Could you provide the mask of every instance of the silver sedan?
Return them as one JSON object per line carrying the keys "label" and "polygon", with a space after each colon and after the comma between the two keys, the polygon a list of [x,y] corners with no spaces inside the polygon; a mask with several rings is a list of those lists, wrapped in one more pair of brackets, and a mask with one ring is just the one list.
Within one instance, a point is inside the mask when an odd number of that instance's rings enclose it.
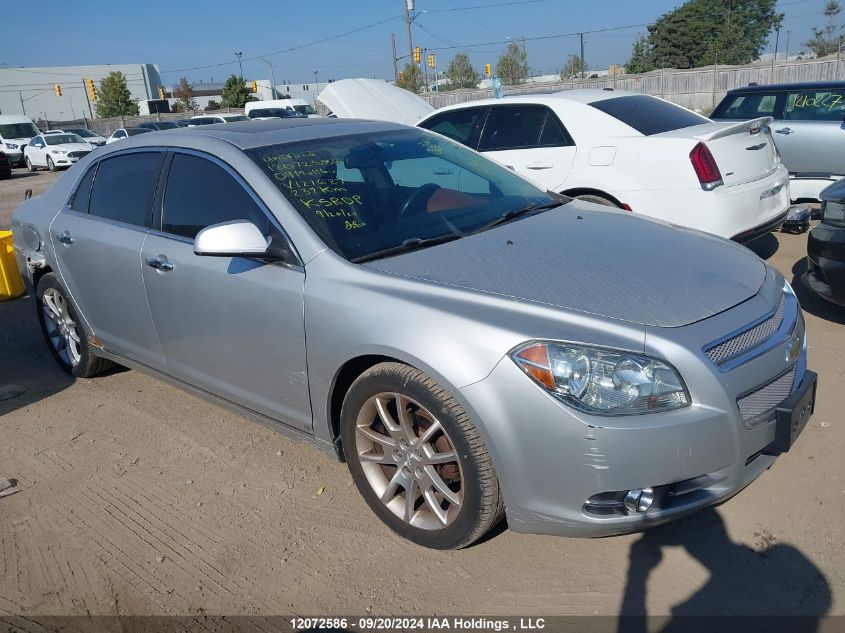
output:
{"label": "silver sedan", "polygon": [[23,202],[12,219],[18,263],[33,294],[45,338],[59,365],[78,378],[90,378],[116,362],[160,378],[344,458],[363,497],[380,519],[402,536],[430,548],[456,548],[472,544],[506,515],[513,531],[593,537],[642,529],[727,499],[755,479],[794,442],[813,410],[816,375],[807,369],[804,324],[796,297],[781,275],[744,248],[724,240],[541,191],[528,181],[463,146],[424,130],[386,123],[308,119],[236,123],[145,134],[108,147],[79,161],[45,195]]}

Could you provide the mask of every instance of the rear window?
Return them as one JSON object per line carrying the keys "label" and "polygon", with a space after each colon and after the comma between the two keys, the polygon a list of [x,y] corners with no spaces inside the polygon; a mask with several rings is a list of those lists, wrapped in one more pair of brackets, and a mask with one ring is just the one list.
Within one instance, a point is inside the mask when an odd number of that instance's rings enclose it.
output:
{"label": "rear window", "polygon": [[99,166],[90,199],[89,214],[138,226],[145,226],[152,201],[163,155],[158,152],[143,152],[126,154],[103,160]]}
{"label": "rear window", "polygon": [[642,134],[647,136],[712,122],[707,118],[665,101],[645,95],[637,95],[612,98],[590,103],[590,105],[629,126]]}
{"label": "rear window", "polygon": [[774,116],[777,98],[775,93],[758,93],[728,96],[713,112],[713,118],[721,118],[743,120],[753,119],[764,116]]}

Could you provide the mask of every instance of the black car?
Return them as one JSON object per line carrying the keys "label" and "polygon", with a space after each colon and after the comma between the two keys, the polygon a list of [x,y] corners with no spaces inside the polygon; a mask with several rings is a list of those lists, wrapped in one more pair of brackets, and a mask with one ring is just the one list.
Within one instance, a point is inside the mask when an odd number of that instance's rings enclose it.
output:
{"label": "black car", "polygon": [[845,306],[845,178],[823,190],[821,194],[822,202],[822,221],[809,232],[808,245],[807,271],[803,277],[804,282],[815,292],[824,298],[837,304]]}
{"label": "black car", "polygon": [[143,128],[152,130],[156,131],[161,130],[173,129],[177,129],[180,127],[177,122],[169,121],[159,121],[157,122],[143,122],[136,126],[139,128]]}
{"label": "black car", "polygon": [[308,116],[287,108],[269,107],[267,108],[259,108],[251,110],[247,115],[251,118],[306,118]]}
{"label": "black car", "polygon": [[11,163],[6,155],[3,151],[0,151],[0,178],[6,178],[11,177],[12,171]]}

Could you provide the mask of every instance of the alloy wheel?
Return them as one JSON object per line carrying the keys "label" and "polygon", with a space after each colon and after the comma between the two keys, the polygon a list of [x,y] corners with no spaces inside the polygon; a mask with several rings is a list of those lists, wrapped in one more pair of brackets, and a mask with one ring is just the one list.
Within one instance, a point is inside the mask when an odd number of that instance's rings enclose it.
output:
{"label": "alloy wheel", "polygon": [[366,479],[378,498],[395,515],[409,525],[425,530],[439,530],[453,523],[460,512],[464,498],[463,473],[454,444],[437,418],[423,406],[403,394],[388,392],[375,395],[367,400],[358,413],[355,431],[355,450]]}
{"label": "alloy wheel", "polygon": [[79,329],[69,311],[67,302],[60,292],[53,288],[47,288],[44,292],[42,299],[42,308],[45,319],[46,330],[50,341],[58,355],[71,367],[77,366],[81,359],[81,343]]}

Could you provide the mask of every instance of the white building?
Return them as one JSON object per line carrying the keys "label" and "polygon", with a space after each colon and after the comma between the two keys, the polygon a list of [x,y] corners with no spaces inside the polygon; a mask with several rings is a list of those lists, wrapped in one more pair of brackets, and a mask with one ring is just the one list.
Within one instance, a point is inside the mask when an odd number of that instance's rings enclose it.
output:
{"label": "white building", "polygon": [[[127,86],[134,100],[158,99],[158,92],[161,82],[158,65],[149,64],[117,64],[109,65],[26,68],[0,68],[0,114],[24,114],[34,119],[47,119],[59,121],[95,117],[97,105],[90,103],[84,81],[91,78],[98,90],[101,80],[111,72],[119,71],[126,77]],[[56,83],[61,87],[61,97],[55,94]]]}

